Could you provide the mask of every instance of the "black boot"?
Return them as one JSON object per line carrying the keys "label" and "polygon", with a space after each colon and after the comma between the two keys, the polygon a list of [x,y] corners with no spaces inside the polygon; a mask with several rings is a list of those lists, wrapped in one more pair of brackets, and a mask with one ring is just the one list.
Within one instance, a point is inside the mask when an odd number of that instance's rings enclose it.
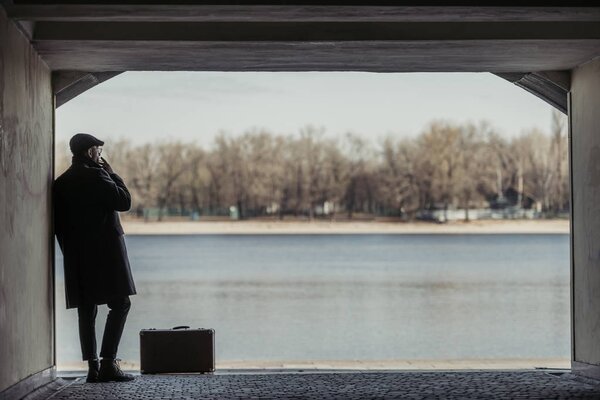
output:
{"label": "black boot", "polygon": [[133,375],[124,373],[120,368],[116,359],[102,359],[98,376],[98,382],[109,382],[111,381],[122,382],[135,380]]}
{"label": "black boot", "polygon": [[86,380],[86,382],[91,383],[99,382],[98,381],[98,377],[100,366],[99,360],[97,359],[92,359],[88,360],[88,372]]}

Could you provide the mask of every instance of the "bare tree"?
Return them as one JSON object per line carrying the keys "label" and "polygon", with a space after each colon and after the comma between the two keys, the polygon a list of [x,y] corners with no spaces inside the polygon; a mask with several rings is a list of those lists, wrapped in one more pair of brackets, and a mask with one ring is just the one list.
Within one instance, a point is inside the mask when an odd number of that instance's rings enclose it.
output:
{"label": "bare tree", "polygon": [[451,204],[453,204],[457,198],[461,176],[461,128],[441,121],[436,121],[431,124],[428,129],[419,136],[419,140],[424,158],[430,162],[428,166],[432,173],[431,197],[437,202],[441,203],[445,214],[443,219],[447,220],[447,212]]}
{"label": "bare tree", "polygon": [[136,211],[138,215],[143,214],[146,221],[148,220],[148,214],[143,212],[145,209],[154,205],[155,194],[158,186],[157,178],[158,162],[158,154],[156,146],[151,144],[146,144],[131,149],[125,165],[126,174],[129,178],[130,188],[134,202],[134,206],[132,208]]}
{"label": "bare tree", "polygon": [[[555,213],[567,210],[569,201],[567,151],[564,117],[554,113],[549,136],[539,131],[531,130],[509,140],[498,135],[489,124],[455,124],[435,120],[419,136],[397,140],[388,137],[375,148],[370,141],[357,134],[347,134],[340,140],[326,137],[324,130],[308,126],[291,136],[275,135],[264,130],[252,130],[236,137],[222,133],[217,135],[212,146],[206,150],[196,144],[176,141],[134,145],[126,140],[119,140],[111,144],[108,158],[129,184],[133,195],[135,213],[148,217],[148,209],[157,208],[161,220],[169,208],[182,214],[190,210],[205,214],[227,214],[231,206],[237,207],[240,219],[255,216],[295,214],[316,218],[318,209],[333,219],[343,211],[351,219],[357,212],[372,215],[398,215],[409,219],[418,216],[419,211],[464,208],[467,221],[472,207],[486,207],[489,201],[500,199],[509,188],[518,193],[517,206],[527,205],[522,198],[534,198],[545,212]],[[57,174],[70,165],[66,143],[58,143],[55,162]]]}
{"label": "bare tree", "polygon": [[379,173],[380,201],[382,201],[385,207],[393,210],[399,214],[410,219],[414,218],[420,207],[419,190],[419,172],[416,168],[417,164],[417,149],[414,140],[405,139],[401,141],[395,142],[392,138],[388,137],[381,144],[381,159],[379,169]]}
{"label": "bare tree", "polygon": [[565,131],[566,117],[557,110],[553,110],[551,126],[551,157],[550,162],[554,169],[553,177],[550,187],[551,197],[549,206],[554,213],[563,211],[567,208],[568,202],[568,195],[569,189],[567,160],[568,156],[568,148],[567,135]]}
{"label": "bare tree", "polygon": [[369,142],[356,134],[348,133],[345,137],[344,143],[345,147],[345,155],[348,160],[348,182],[344,198],[347,213],[349,218],[353,218],[353,212],[358,210],[372,213],[377,189],[374,184],[374,163],[375,153]]}
{"label": "bare tree", "polygon": [[157,178],[156,181],[157,185],[156,196],[156,204],[158,207],[158,220],[161,221],[168,206],[174,203],[177,184],[179,179],[187,167],[188,150],[188,146],[180,142],[173,142],[171,143],[162,143],[157,146],[158,166],[156,173]]}

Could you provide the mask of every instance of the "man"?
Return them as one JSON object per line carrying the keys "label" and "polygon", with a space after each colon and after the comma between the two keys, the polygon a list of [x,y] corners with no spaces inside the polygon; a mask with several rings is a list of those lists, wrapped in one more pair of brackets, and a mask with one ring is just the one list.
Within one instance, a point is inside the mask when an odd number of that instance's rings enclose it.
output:
{"label": "man", "polygon": [[[130,306],[129,296],[137,294],[131,273],[121,226],[117,211],[128,211],[131,206],[130,194],[122,179],[112,169],[108,162],[100,156],[104,142],[89,134],[79,133],[71,138],[69,145],[73,155],[71,167],[56,180],[53,187],[55,231],[64,258],[65,286],[67,308],[77,308],[78,312],[80,341],[83,359],[89,366],[87,382],[127,381],[134,380],[133,376],[122,372],[116,360],[117,351]],[[97,313],[97,305],[107,304],[109,311],[105,327],[100,355],[103,359],[98,361],[95,331],[95,320]]]}

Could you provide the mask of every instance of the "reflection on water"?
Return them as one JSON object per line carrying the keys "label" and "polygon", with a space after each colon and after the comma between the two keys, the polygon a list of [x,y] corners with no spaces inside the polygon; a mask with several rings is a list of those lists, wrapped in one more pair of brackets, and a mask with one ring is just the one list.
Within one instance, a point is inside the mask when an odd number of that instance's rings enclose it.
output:
{"label": "reflection on water", "polygon": [[[216,328],[217,360],[360,360],[499,358],[568,358],[570,353],[568,235],[191,235],[187,236],[128,236],[126,240],[139,295],[132,297],[132,308],[120,350],[120,358],[139,361],[139,329],[185,325]],[[57,281],[57,353],[59,365],[80,359],[74,310],[65,310],[62,278],[59,274]],[[99,313],[99,336],[106,314]],[[57,249],[57,266],[62,266],[62,257]]]}

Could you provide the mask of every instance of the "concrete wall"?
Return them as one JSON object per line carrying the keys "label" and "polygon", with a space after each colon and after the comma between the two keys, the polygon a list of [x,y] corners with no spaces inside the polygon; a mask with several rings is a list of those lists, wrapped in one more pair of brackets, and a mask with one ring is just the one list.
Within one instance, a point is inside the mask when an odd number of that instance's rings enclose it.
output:
{"label": "concrete wall", "polygon": [[583,65],[573,71],[571,91],[571,113],[570,117],[572,141],[572,183],[573,191],[572,224],[573,244],[572,252],[573,332],[573,367],[585,374],[596,376],[600,365],[600,59]]}
{"label": "concrete wall", "polygon": [[7,20],[4,10],[0,6],[0,399],[6,390],[26,378],[46,370],[54,365],[53,292],[50,191],[52,175],[53,131],[53,100],[50,71],[12,22]]}

